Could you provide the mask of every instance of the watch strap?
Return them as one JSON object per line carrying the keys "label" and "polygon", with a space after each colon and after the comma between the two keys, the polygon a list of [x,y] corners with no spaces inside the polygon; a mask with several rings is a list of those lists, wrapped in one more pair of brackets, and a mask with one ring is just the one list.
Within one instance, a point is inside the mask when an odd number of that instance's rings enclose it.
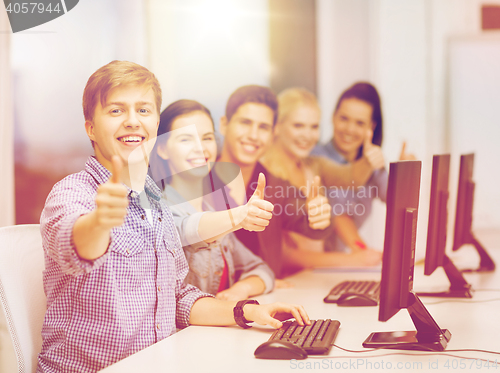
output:
{"label": "watch strap", "polygon": [[254,300],[241,300],[243,301],[239,301],[233,309],[234,318],[236,323],[241,327],[246,329],[252,327],[247,323],[253,322],[244,318],[244,314],[243,307],[247,304],[255,304],[259,305],[258,301]]}

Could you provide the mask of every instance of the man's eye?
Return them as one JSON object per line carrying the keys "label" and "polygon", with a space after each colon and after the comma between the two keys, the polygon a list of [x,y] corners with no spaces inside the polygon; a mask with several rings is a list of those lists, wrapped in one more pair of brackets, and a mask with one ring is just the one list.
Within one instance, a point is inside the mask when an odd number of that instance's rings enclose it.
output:
{"label": "man's eye", "polygon": [[139,112],[142,114],[146,114],[149,113],[149,110],[144,108],[140,109],[139,108]]}
{"label": "man's eye", "polygon": [[121,109],[113,109],[112,108],[111,113],[116,114],[120,113],[121,111]]}

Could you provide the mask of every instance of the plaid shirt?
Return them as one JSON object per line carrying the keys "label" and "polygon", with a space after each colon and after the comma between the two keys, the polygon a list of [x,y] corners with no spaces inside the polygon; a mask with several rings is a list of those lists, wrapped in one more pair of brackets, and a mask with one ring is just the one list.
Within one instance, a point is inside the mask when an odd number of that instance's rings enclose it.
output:
{"label": "plaid shirt", "polygon": [[47,297],[47,309],[42,330],[43,344],[38,360],[38,372],[93,372],[101,369],[173,334],[177,327],[187,327],[192,304],[201,297],[208,296],[193,286],[184,283],[188,267],[170,210],[159,200],[160,191],[148,175],[145,187],[151,207],[153,224],[148,223],[137,193],[129,188],[129,203],[128,212],[123,225],[112,230],[110,243],[107,252],[101,257],[92,261],[82,259],[77,255],[72,235],[73,226],[79,217],[94,210],[97,187],[109,179],[111,173],[94,158],[90,156],[84,171],[68,176],[55,185],[48,197],[41,218],[41,230],[45,257],[44,286]]}

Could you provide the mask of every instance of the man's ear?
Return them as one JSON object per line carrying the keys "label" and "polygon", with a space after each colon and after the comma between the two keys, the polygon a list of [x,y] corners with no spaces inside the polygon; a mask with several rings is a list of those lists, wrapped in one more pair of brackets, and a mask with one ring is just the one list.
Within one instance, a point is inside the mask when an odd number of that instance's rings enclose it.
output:
{"label": "man's ear", "polygon": [[371,122],[372,131],[375,131],[375,129],[377,125],[378,124],[374,121]]}
{"label": "man's ear", "polygon": [[226,132],[228,124],[228,121],[226,116],[225,115],[220,118],[220,123],[219,132],[224,136],[226,136]]}
{"label": "man's ear", "polygon": [[167,160],[169,159],[169,156],[167,151],[166,150],[166,143],[158,145],[157,144],[156,151],[157,153],[162,159]]}
{"label": "man's ear", "polygon": [[94,125],[92,121],[87,120],[85,123],[85,129],[88,136],[90,140],[95,142],[94,127]]}

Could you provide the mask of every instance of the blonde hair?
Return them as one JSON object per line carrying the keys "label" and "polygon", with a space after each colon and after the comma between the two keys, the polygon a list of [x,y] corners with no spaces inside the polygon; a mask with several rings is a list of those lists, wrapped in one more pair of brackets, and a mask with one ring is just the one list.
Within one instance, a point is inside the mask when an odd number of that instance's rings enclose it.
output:
{"label": "blonde hair", "polygon": [[107,97],[111,90],[119,87],[140,86],[145,86],[152,89],[155,97],[155,101],[158,117],[160,112],[162,97],[160,85],[154,74],[144,67],[132,62],[115,60],[100,68],[91,75],[84,90],[82,103],[84,115],[86,121],[92,121],[94,116],[96,107],[99,99],[102,106],[105,106]]}
{"label": "blonde hair", "polygon": [[294,88],[289,88],[282,91],[277,96],[279,105],[278,116],[278,122],[282,122],[295,109],[300,106],[311,106],[317,108],[318,112],[320,112],[320,108],[316,97],[313,93],[308,90],[304,88],[298,87],[292,87]]}

